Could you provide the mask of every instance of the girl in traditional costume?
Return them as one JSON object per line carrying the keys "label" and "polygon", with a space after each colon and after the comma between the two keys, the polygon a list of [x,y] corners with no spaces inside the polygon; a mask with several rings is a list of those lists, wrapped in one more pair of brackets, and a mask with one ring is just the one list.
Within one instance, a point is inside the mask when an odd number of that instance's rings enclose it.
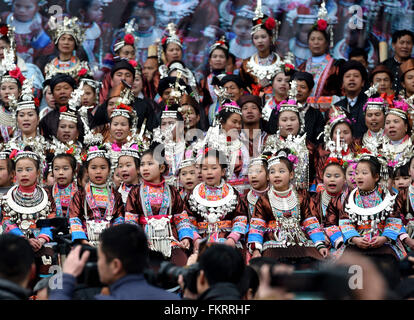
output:
{"label": "girl in traditional costume", "polygon": [[372,154],[368,153],[364,153],[359,158],[356,170],[356,177],[357,187],[348,194],[343,205],[339,201],[328,209],[327,219],[331,220],[330,216],[339,217],[339,226],[341,230],[345,247],[345,251],[349,248],[356,250],[362,254],[381,260],[386,259],[391,262],[399,260],[406,256],[405,250],[401,242],[402,230],[401,210],[400,203],[395,202],[396,195],[391,195],[388,189],[379,184],[381,177],[387,184],[388,172],[386,161],[380,156],[376,157]]}
{"label": "girl in traditional costume", "polygon": [[269,178],[271,186],[269,191],[257,201],[250,224],[248,243],[249,250],[253,258],[263,256],[272,257],[289,264],[301,264],[323,259],[328,255],[328,251],[324,243],[325,237],[316,218],[312,215],[310,198],[306,190],[297,190],[291,183],[295,175],[295,165],[298,161],[299,154],[294,154],[288,149],[282,149],[268,161]]}
{"label": "girl in traditional costume", "polygon": [[200,182],[198,178],[198,170],[196,164],[196,160],[193,158],[189,158],[182,161],[179,167],[178,175],[179,177],[179,182],[181,186],[179,190],[181,197],[183,200],[192,192],[196,185]]}
{"label": "girl in traditional costume", "polygon": [[77,167],[77,162],[74,156],[71,152],[74,152],[73,148],[62,152],[64,150],[55,150],[56,154],[53,159],[52,164],[52,171],[55,182],[51,188],[51,193],[54,199],[56,206],[56,217],[63,217],[69,219],[69,212],[70,204],[75,194],[78,190],[76,180],[74,179]]}
{"label": "girl in traditional costume", "polygon": [[124,145],[121,150],[117,162],[117,167],[122,180],[122,182],[118,190],[121,194],[124,205],[126,205],[127,200],[129,193],[133,187],[138,186],[140,182],[139,176],[140,156],[140,147],[136,143],[132,142]]}
{"label": "girl in traditional costume", "polygon": [[304,111],[300,107],[296,100],[297,90],[297,84],[295,79],[291,83],[291,88],[289,91],[289,99],[281,102],[275,111],[273,111],[273,116],[269,123],[269,127],[277,127],[277,133],[268,136],[264,147],[264,151],[270,151],[273,153],[277,150],[288,148],[293,144],[301,147],[303,153],[299,159],[302,162],[297,166],[296,173],[297,177],[301,177],[302,181],[297,181],[299,188],[307,190],[315,177],[314,162],[315,145],[306,137],[305,128],[305,116]]}
{"label": "girl in traditional costume", "polygon": [[318,185],[322,183],[323,179],[323,169],[326,161],[330,154],[335,151],[340,154],[340,157],[345,161],[352,161],[361,149],[360,139],[353,139],[351,122],[342,110],[332,105],[333,110],[323,132],[324,136],[324,143],[318,146],[314,155],[314,160],[316,168],[316,184]]}
{"label": "girl in traditional costume", "polygon": [[259,198],[265,194],[269,189],[268,171],[267,164],[267,156],[260,156],[262,157],[255,158],[250,161],[248,172],[248,176],[250,187],[250,189],[246,195],[246,199],[249,211],[249,220],[251,219],[254,212],[255,206]]}
{"label": "girl in traditional costume", "polygon": [[176,189],[165,182],[163,175],[168,168],[165,158],[164,147],[156,142],[151,147],[142,153],[140,164],[140,172],[142,179],[142,184],[138,186],[134,187],[130,190],[125,209],[126,214],[125,217],[126,223],[132,223],[142,226],[146,232],[149,243],[150,249],[156,251],[161,252],[165,258],[170,259],[172,263],[183,267],[188,259],[185,250],[189,250],[193,237],[193,230],[184,207],[184,203]]}
{"label": "girl in traditional costume", "polygon": [[13,119],[13,115],[11,105],[10,106],[12,100],[17,101],[21,93],[23,83],[25,79],[20,70],[14,63],[14,52],[12,48],[8,50],[4,50],[4,57],[1,62],[3,73],[1,76],[0,93],[0,98],[1,102],[0,109],[0,141],[7,143],[12,138],[15,125],[15,119]]}
{"label": "girl in traditional costume", "polygon": [[10,153],[10,158],[14,160],[17,184],[11,188],[3,197],[1,201],[2,223],[1,221],[3,233],[9,233],[25,237],[29,242],[35,253],[38,268],[38,273],[45,276],[49,273],[49,268],[52,264],[53,249],[44,245],[53,240],[53,235],[50,227],[37,227],[36,223],[40,220],[45,219],[51,219],[56,217],[56,209],[54,200],[50,192],[39,185],[38,180],[43,169],[41,166],[42,162],[42,154],[31,150],[35,149],[37,151],[42,150],[42,146],[35,146],[33,143],[32,147],[26,146],[21,152],[15,149]]}
{"label": "girl in traditional costume", "polygon": [[377,86],[372,86],[369,90],[365,92],[369,97],[364,107],[365,117],[365,123],[368,128],[367,132],[363,136],[362,140],[362,144],[363,148],[366,148],[372,152],[377,152],[379,147],[383,141],[384,135],[385,115],[388,104],[382,97],[373,97],[377,91],[378,84]]}
{"label": "girl in traditional costume", "polygon": [[87,153],[86,164],[89,181],[84,187],[76,192],[73,196],[69,211],[70,217],[69,221],[73,241],[79,241],[84,244],[95,246],[99,245],[99,236],[102,231],[112,225],[124,223],[124,206],[122,202],[122,198],[118,191],[110,184],[109,180],[111,164],[107,150],[103,147],[91,146]]}
{"label": "girl in traditional costume", "polygon": [[346,187],[345,170],[346,163],[340,158],[331,156],[326,161],[323,173],[323,190],[314,194],[311,200],[313,211],[312,209],[313,214],[317,219],[325,234],[325,244],[332,254],[343,245],[343,240],[341,231],[338,225],[339,217],[333,214],[328,214],[328,208],[333,205],[334,207],[338,201],[343,204],[347,194],[345,191]]}
{"label": "girl in traditional costume", "polygon": [[[200,239],[208,239],[208,242],[213,242],[224,243],[228,245],[242,249],[242,242],[245,238],[246,228],[248,222],[247,209],[237,190],[225,181],[227,164],[226,156],[222,152],[212,148],[206,148],[201,160],[201,173],[203,182],[197,185],[194,189],[192,193],[187,196],[186,202],[190,218],[196,230],[194,247],[197,252]],[[207,140],[211,146],[219,146],[219,141]],[[223,149],[223,145],[219,148]]]}

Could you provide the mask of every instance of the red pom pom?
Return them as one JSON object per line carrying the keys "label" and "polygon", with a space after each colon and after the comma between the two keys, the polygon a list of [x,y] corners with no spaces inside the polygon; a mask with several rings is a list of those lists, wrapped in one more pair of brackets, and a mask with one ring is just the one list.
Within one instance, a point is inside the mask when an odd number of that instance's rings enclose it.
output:
{"label": "red pom pom", "polygon": [[0,28],[0,34],[4,36],[7,36],[8,32],[8,27],[6,26],[4,26]]}
{"label": "red pom pom", "polygon": [[262,24],[262,19],[258,19],[256,23],[258,24]]}
{"label": "red pom pom", "polygon": [[13,160],[17,154],[19,152],[15,149],[10,153],[9,158]]}
{"label": "red pom pom", "polygon": [[270,17],[266,20],[265,24],[265,28],[268,30],[272,30],[276,27],[276,23],[274,19],[275,18]]}
{"label": "red pom pom", "polygon": [[285,70],[288,71],[296,69],[295,68],[293,65],[289,64],[285,64]]}
{"label": "red pom pom", "polygon": [[40,100],[38,98],[34,98],[34,103],[36,107],[39,107],[40,103]]}
{"label": "red pom pom", "polygon": [[117,109],[122,109],[126,110],[130,112],[132,111],[132,108],[129,106],[121,103],[121,105],[120,103],[117,107]]}
{"label": "red pom pom", "polygon": [[162,45],[164,45],[167,39],[167,37],[164,37],[164,39],[163,37],[161,41]]}
{"label": "red pom pom", "polygon": [[134,45],[134,43],[135,39],[134,39],[133,35],[129,34],[126,34],[124,38],[124,40],[125,44],[130,45]]}
{"label": "red pom pom", "polygon": [[319,31],[325,31],[328,25],[326,20],[321,19],[317,21],[317,26]]}
{"label": "red pom pom", "polygon": [[66,150],[66,154],[73,154],[74,153],[74,149],[72,146],[70,149]]}
{"label": "red pom pom", "polygon": [[137,62],[134,60],[129,60],[129,62],[135,69],[137,66]]}
{"label": "red pom pom", "polygon": [[65,106],[61,106],[63,107],[60,107],[59,111],[61,112],[59,113],[67,112],[68,108]]}
{"label": "red pom pom", "polygon": [[78,76],[81,77],[87,74],[88,70],[86,68],[82,68],[78,73]]}

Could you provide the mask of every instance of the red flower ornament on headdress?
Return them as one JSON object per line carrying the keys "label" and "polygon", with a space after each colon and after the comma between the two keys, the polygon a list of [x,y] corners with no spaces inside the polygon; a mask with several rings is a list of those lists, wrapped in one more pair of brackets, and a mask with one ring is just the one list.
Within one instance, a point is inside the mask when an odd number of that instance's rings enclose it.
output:
{"label": "red flower ornament on headdress", "polygon": [[116,109],[122,109],[126,110],[130,112],[132,111],[132,108],[129,106],[122,103],[118,105]]}
{"label": "red flower ornament on headdress", "polygon": [[10,154],[9,157],[11,160],[14,160],[18,152],[18,150],[14,149],[13,150]]}
{"label": "red flower ornament on headdress", "polygon": [[0,28],[0,34],[4,36],[7,36],[8,32],[8,27],[6,26],[4,26]]}
{"label": "red flower ornament on headdress", "polygon": [[38,98],[34,98],[34,103],[36,107],[39,107],[40,105],[40,100]]}
{"label": "red flower ornament on headdress", "polygon": [[25,79],[25,78],[21,72],[20,68],[16,67],[17,68],[11,71],[9,71],[9,75],[17,80],[22,84],[23,84],[23,83]]}
{"label": "red flower ornament on headdress", "polygon": [[319,31],[324,31],[326,30],[328,25],[326,20],[322,19],[321,19],[317,21],[317,27]]}
{"label": "red flower ornament on headdress", "polygon": [[138,64],[137,63],[135,60],[129,60],[129,63],[135,68],[136,68]]}
{"label": "red flower ornament on headdress", "polygon": [[268,19],[267,17],[265,24],[264,23],[265,28],[269,30],[273,30],[276,26],[276,23],[274,18],[270,17]]}
{"label": "red flower ornament on headdress", "polygon": [[61,114],[62,113],[69,111],[68,110],[67,106],[62,106],[62,108],[61,106],[59,110]]}
{"label": "red flower ornament on headdress", "polygon": [[135,39],[134,39],[133,35],[129,34],[126,34],[124,38],[124,40],[125,44],[130,45],[134,45],[134,43]]}
{"label": "red flower ornament on headdress", "polygon": [[86,68],[82,68],[78,73],[78,76],[81,77],[87,74],[88,70]]}

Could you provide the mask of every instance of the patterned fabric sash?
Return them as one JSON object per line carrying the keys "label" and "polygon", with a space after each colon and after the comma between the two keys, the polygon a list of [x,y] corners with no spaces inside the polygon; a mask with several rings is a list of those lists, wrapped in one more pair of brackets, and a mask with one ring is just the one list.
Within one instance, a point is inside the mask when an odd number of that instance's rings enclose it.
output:
{"label": "patterned fabric sash", "polygon": [[140,191],[141,201],[144,205],[144,212],[146,217],[150,217],[154,215],[152,209],[151,205],[157,202],[161,202],[161,206],[158,215],[163,215],[167,216],[170,208],[171,203],[170,198],[170,191],[168,186],[165,182],[162,188],[154,187],[142,184]]}
{"label": "patterned fabric sash", "polygon": [[87,183],[85,187],[86,196],[85,199],[87,203],[91,209],[93,213],[95,220],[101,220],[105,219],[107,220],[111,220],[113,214],[115,202],[115,194],[108,187],[108,190],[107,188],[109,204],[107,201],[107,204],[104,216],[102,218],[99,208],[93,195],[92,192],[90,183]]}
{"label": "patterned fabric sash", "polygon": [[[59,189],[57,183],[54,184],[52,193],[55,201],[56,207],[56,216],[59,217],[69,217],[69,209],[71,200],[78,189],[76,183],[72,182],[74,183],[71,184],[67,187],[63,189]],[[62,202],[66,205],[67,203],[67,208],[66,213],[67,214],[63,215]]]}

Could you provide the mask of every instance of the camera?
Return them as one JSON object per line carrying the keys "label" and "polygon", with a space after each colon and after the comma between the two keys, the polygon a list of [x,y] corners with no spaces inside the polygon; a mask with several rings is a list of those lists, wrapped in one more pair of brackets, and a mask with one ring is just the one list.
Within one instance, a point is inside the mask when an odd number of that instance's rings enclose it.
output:
{"label": "camera", "polygon": [[271,271],[271,286],[284,288],[287,292],[291,292],[295,294],[296,299],[345,299],[351,297],[352,293],[348,283],[350,276],[346,267],[337,266],[333,267],[326,267],[320,270],[305,270],[295,271],[291,274],[273,274]]}
{"label": "camera", "polygon": [[184,284],[184,288],[186,288],[192,292],[197,294],[197,289],[196,284],[199,271],[199,267],[198,262],[188,267],[179,267],[168,261],[163,260],[158,263],[149,266],[144,272],[145,277],[147,281],[153,285],[169,291],[175,292],[179,290],[178,278],[180,274],[183,276]]}
{"label": "camera", "polygon": [[[71,250],[73,245],[69,231],[69,224],[67,218],[55,218],[51,219],[39,219],[36,223],[37,228],[52,227],[53,240],[57,243],[52,248],[57,256],[61,266],[63,266],[64,260]],[[97,264],[97,249],[93,247],[85,245],[82,245],[80,256],[86,251],[90,252],[88,260],[81,275],[77,279],[78,284],[84,287],[101,287],[104,285],[100,282]]]}

